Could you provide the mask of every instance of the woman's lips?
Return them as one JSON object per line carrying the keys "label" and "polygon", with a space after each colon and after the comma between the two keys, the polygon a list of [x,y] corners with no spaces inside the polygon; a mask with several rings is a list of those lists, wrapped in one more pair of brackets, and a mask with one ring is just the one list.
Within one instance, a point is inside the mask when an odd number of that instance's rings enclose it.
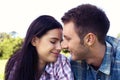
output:
{"label": "woman's lips", "polygon": [[59,56],[59,53],[52,53],[56,56]]}

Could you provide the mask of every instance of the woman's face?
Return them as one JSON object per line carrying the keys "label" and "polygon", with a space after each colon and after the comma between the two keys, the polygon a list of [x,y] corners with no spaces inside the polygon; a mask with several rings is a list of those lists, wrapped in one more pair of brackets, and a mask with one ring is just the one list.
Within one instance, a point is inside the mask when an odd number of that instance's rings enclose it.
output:
{"label": "woman's face", "polygon": [[33,46],[35,46],[38,53],[40,63],[41,62],[46,63],[51,62],[55,62],[57,59],[61,50],[61,46],[62,36],[62,29],[53,29],[51,30],[50,30],[44,35],[40,38],[34,37],[36,38],[33,38],[32,42]]}

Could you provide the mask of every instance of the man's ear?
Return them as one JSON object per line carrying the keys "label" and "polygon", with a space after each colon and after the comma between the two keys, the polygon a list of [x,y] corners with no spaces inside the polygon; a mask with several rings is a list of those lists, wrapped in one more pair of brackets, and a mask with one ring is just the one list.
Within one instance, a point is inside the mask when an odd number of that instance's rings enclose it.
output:
{"label": "man's ear", "polygon": [[37,37],[33,37],[31,41],[31,44],[34,46],[36,46],[38,38]]}
{"label": "man's ear", "polygon": [[91,46],[94,45],[94,44],[96,40],[96,35],[92,33],[88,33],[84,38],[84,41],[87,46]]}

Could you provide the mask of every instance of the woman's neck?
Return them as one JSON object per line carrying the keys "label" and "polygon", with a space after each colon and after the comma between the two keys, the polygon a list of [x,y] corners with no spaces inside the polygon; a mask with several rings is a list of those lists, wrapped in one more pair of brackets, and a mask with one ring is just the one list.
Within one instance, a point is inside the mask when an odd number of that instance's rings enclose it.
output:
{"label": "woman's neck", "polygon": [[36,79],[39,80],[40,77],[43,73],[47,63],[43,62],[44,61],[39,61],[38,66],[36,73]]}

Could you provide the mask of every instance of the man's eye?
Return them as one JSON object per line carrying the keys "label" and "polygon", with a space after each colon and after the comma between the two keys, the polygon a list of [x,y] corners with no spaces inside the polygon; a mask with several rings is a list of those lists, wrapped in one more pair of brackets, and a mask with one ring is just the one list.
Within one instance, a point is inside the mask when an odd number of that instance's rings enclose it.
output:
{"label": "man's eye", "polygon": [[70,38],[65,38],[65,40],[70,41]]}

